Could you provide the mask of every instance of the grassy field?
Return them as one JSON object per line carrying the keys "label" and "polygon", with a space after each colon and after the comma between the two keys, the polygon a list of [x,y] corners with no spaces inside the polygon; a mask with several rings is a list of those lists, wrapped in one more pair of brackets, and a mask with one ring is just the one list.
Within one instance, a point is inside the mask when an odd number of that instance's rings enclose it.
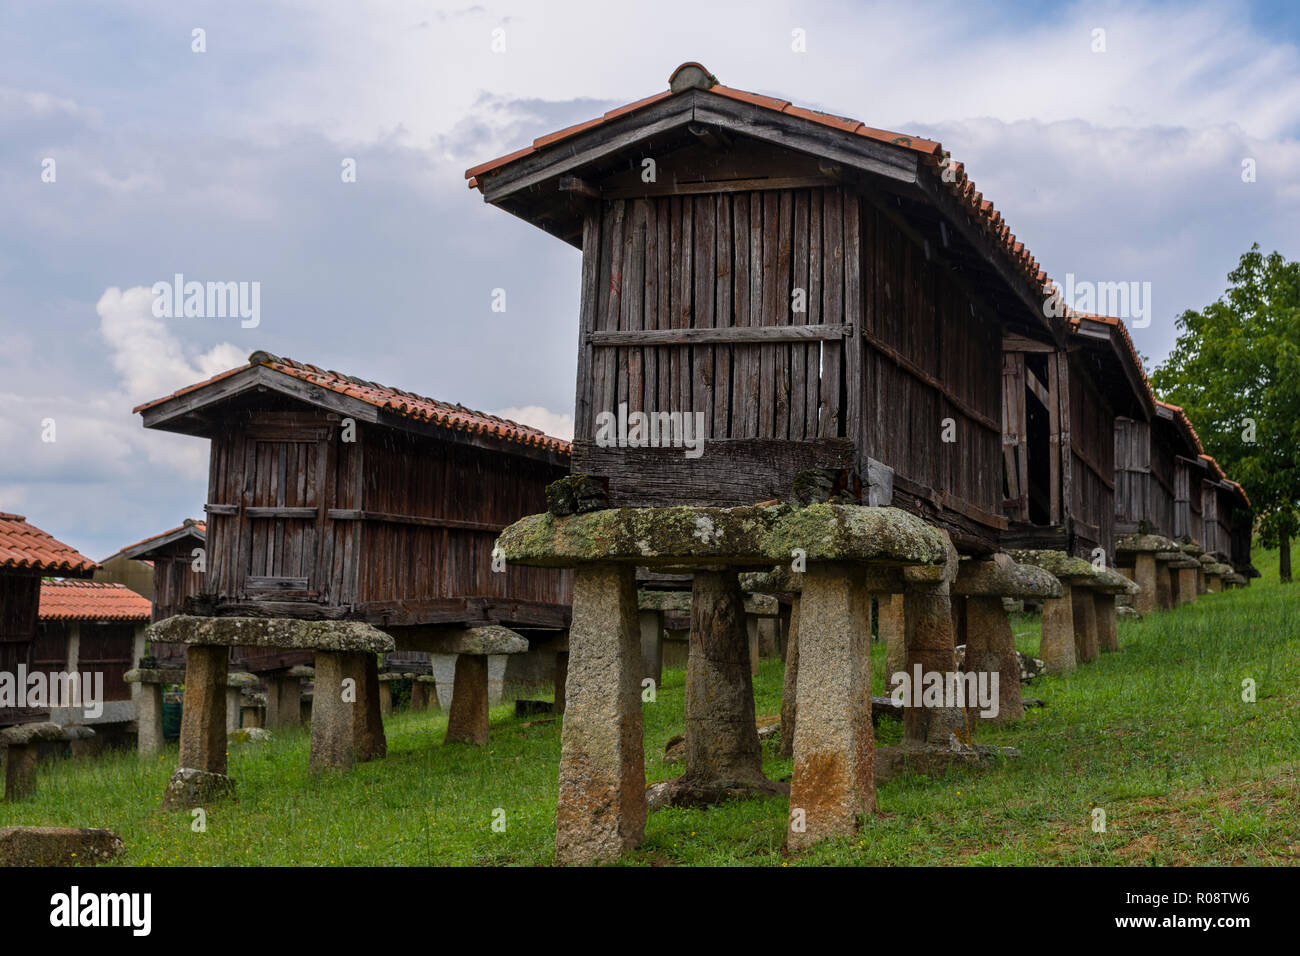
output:
{"label": "grassy field", "polygon": [[[856,839],[829,841],[803,855],[787,856],[781,848],[788,803],[780,799],[742,801],[706,810],[665,810],[650,815],[644,846],[623,861],[628,865],[1187,864],[1297,864],[1300,858],[1300,585],[1278,585],[1276,553],[1261,552],[1255,559],[1264,576],[1247,589],[1207,596],[1194,605],[1119,625],[1121,650],[1066,677],[1043,677],[1025,689],[1046,703],[1015,727],[981,731],[979,742],[1015,745],[1024,756],[983,770],[954,771],[940,779],[904,777],[879,788],[879,812]],[[128,865],[534,865],[551,863],[561,726],[554,718],[515,718],[509,706],[494,709],[490,747],[443,746],[444,716],[400,713],[387,724],[389,756],[346,773],[308,776],[306,733],[288,733],[267,744],[231,744],[230,772],[237,782],[237,799],[210,809],[205,832],[193,832],[190,814],[160,811],[160,796],[178,757],[174,747],[150,762],[128,753],[42,766],[39,795],[31,802],[0,806],[0,824],[107,826],[124,835]],[[660,760],[666,740],[683,729],[683,671],[669,672],[655,704],[645,704],[646,768],[651,782],[680,773]],[[754,685],[759,715],[779,712],[782,664],[765,660]],[[1037,652],[1038,620],[1021,616],[1012,620],[1020,649]],[[770,777],[788,779],[792,767],[769,747],[764,764]],[[884,648],[876,645],[872,662],[877,693],[881,692]],[[878,740],[892,744],[902,734],[896,722],[885,721]],[[1256,702],[1242,701],[1243,679],[1256,682]],[[1106,831],[1093,832],[1094,807],[1106,811]]]}

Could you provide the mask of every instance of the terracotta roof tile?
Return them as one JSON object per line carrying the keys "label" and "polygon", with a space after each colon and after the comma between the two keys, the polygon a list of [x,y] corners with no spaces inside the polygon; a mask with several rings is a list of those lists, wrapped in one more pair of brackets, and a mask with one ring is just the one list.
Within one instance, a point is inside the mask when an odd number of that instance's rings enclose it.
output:
{"label": "terracotta roof tile", "polygon": [[[1020,243],[1016,242],[999,213],[974,187],[961,163],[955,164],[956,175],[947,174],[948,163],[938,161],[949,157],[939,142],[867,126],[856,120],[794,106],[786,100],[736,89],[719,84],[706,68],[697,63],[685,63],[674,70],[673,77],[688,67],[697,68],[706,78],[702,82],[678,90],[698,89],[763,108],[785,113],[848,133],[907,148],[921,155],[923,166],[955,195],[968,214],[990,231],[997,241],[1003,244],[1005,253],[1028,283],[1041,287],[1046,284],[1046,276]],[[607,112],[604,116],[539,138],[530,146],[471,168],[465,174],[471,188],[482,188],[484,176],[544,146],[549,146],[610,119],[635,111],[676,93],[671,89]]]}
{"label": "terracotta roof tile", "polygon": [[141,405],[133,410],[138,413],[258,365],[401,415],[467,433],[484,435],[526,446],[543,448],[566,455],[570,453],[570,442],[547,435],[538,429],[492,415],[387,386],[262,352],[251,354],[249,364],[220,374],[206,381],[189,386],[172,394]]}
{"label": "terracotta roof tile", "polygon": [[152,606],[149,600],[119,583],[48,579],[41,582],[39,610],[39,620],[126,621],[146,622],[151,618]]}
{"label": "terracotta roof tile", "polygon": [[206,522],[201,519],[187,519],[183,524],[134,543],[123,548],[115,554],[105,559],[105,562],[124,553],[141,549],[153,542],[158,541],[192,527],[199,536],[206,536]]}
{"label": "terracotta roof tile", "polygon": [[98,564],[26,521],[25,517],[0,511],[0,569],[7,568],[27,569],[47,573],[89,572],[97,568]]}

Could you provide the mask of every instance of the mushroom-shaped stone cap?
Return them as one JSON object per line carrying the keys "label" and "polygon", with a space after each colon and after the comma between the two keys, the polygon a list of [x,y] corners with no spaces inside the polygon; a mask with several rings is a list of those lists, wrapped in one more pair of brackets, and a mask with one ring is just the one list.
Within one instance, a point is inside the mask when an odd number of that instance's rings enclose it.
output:
{"label": "mushroom-shaped stone cap", "polygon": [[1215,574],[1223,576],[1234,574],[1234,569],[1229,565],[1222,563],[1215,563],[1207,566],[1206,571],[1209,574]]}
{"label": "mushroom-shaped stone cap", "polygon": [[0,732],[0,746],[25,746],[36,742],[47,741],[59,741],[67,739],[63,728],[57,724],[49,722],[40,722],[12,726]]}
{"label": "mushroom-shaped stone cap", "polygon": [[251,673],[237,671],[228,673],[226,679],[226,686],[229,688],[247,688],[257,686],[259,679]]}
{"label": "mushroom-shaped stone cap", "polygon": [[964,558],[960,561],[955,582],[951,586],[952,593],[965,596],[974,596],[1024,598],[1059,598],[1062,594],[1061,582],[1047,570],[1028,563],[1018,563],[1008,554],[998,553],[985,558]]}
{"label": "mushroom-shaped stone cap", "polygon": [[1007,552],[1016,562],[1033,565],[1045,570],[1059,579],[1070,583],[1085,582],[1092,579],[1095,570],[1089,562],[1081,558],[1069,556],[1065,552],[1056,550],[1023,550],[1015,549]]}
{"label": "mushroom-shaped stone cap", "polygon": [[645,567],[689,567],[723,563],[767,568],[802,555],[807,561],[860,562],[900,565],[944,564],[947,556],[947,538],[920,519],[899,509],[823,503],[797,508],[786,505],[716,508],[692,506],[608,509],[561,517],[547,514],[527,516],[504,530],[497,542],[509,562],[526,565],[564,567],[611,563],[631,563]]}
{"label": "mushroom-shaped stone cap", "polygon": [[314,668],[306,665],[297,665],[287,670],[286,676],[291,678],[308,679],[314,679]]}
{"label": "mushroom-shaped stone cap", "polygon": [[185,672],[183,668],[134,668],[125,673],[123,679],[125,683],[159,684],[183,683],[185,678]]}
{"label": "mushroom-shaped stone cap", "polygon": [[249,646],[315,650],[331,652],[392,652],[395,648],[393,639],[368,623],[357,621],[315,621],[280,618],[218,617],[176,615],[150,625],[146,632],[150,641],[206,646]]}
{"label": "mushroom-shaped stone cap", "polygon": [[1112,594],[1137,594],[1140,590],[1139,586],[1133,581],[1110,568],[1104,569],[1094,569],[1093,589]]}
{"label": "mushroom-shaped stone cap", "polygon": [[1115,552],[1120,553],[1159,552],[1180,550],[1180,546],[1170,539],[1159,535],[1149,534],[1131,534],[1118,537],[1115,542]]}

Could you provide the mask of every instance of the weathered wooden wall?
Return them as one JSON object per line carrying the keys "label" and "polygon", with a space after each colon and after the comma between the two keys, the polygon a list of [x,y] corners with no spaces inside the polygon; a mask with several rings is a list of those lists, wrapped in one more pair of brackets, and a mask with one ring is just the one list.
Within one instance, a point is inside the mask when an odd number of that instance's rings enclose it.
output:
{"label": "weathered wooden wall", "polygon": [[1071,467],[1069,471],[1071,515],[1077,540],[1076,553],[1084,554],[1099,546],[1113,559],[1114,473],[1114,416],[1106,402],[1088,377],[1077,372],[1069,377]]}
{"label": "weathered wooden wall", "polygon": [[[78,623],[79,631],[77,669],[83,675],[103,674],[104,701],[121,701],[131,699],[130,686],[123,679],[126,672],[134,666],[133,653],[136,624],[127,622],[105,622],[83,621]],[[44,672],[64,672],[67,667],[72,621],[41,621],[33,652],[33,667]]]}
{"label": "weathered wooden wall", "polygon": [[32,645],[37,633],[38,610],[41,578],[33,574],[12,574],[0,572],[0,671],[13,673],[19,664],[29,664]]}
{"label": "weathered wooden wall", "polygon": [[1114,454],[1115,458],[1115,520],[1117,533],[1134,533],[1142,530],[1170,537],[1175,536],[1175,454],[1168,444],[1160,439],[1159,431],[1146,422],[1120,417],[1115,420]]}
{"label": "weathered wooden wall", "polygon": [[[864,467],[867,456],[894,469],[895,504],[920,509],[922,502],[994,539],[1000,523],[997,472],[1000,450],[998,378],[1000,333],[996,318],[980,312],[942,266],[869,202],[846,187],[813,187],[606,200],[587,220],[584,238],[583,297],[573,470],[609,477],[613,502],[628,505],[702,504],[734,505],[787,496],[796,472],[817,465]],[[680,448],[601,447],[596,443],[600,412],[616,413],[624,403],[629,411],[702,413],[703,455],[689,460]],[[941,440],[946,418],[953,418],[954,442]]]}

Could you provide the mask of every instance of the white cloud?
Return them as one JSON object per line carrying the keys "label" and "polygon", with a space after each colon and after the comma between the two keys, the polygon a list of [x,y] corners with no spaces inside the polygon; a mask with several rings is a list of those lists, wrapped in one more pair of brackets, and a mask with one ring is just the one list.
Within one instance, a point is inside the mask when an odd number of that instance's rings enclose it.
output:
{"label": "white cloud", "polygon": [[491,414],[540,429],[547,435],[568,441],[572,440],[574,428],[574,418],[571,414],[555,412],[541,406],[531,405],[529,406],[504,408],[490,413]]}

